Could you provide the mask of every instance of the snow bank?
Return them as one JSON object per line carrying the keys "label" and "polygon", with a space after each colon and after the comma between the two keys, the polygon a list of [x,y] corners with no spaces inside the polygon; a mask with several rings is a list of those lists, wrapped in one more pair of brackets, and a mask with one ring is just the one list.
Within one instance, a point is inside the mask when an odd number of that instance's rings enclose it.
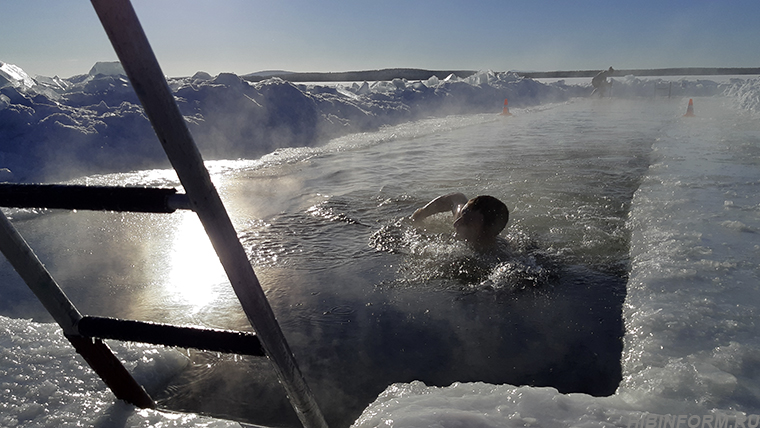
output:
{"label": "snow bank", "polygon": [[725,90],[725,95],[736,100],[740,108],[754,112],[760,112],[760,79],[757,78],[746,80],[737,79],[733,80],[730,87]]}
{"label": "snow bank", "polygon": [[710,96],[721,95],[728,85],[726,83],[703,79],[682,79],[675,81],[658,78],[638,78],[634,76],[625,76],[624,78],[613,78],[612,93],[612,97],[691,97]]}
{"label": "snow bank", "polygon": [[353,427],[402,427],[406,428],[457,427],[495,428],[537,426],[546,427],[591,426],[627,426],[629,421],[637,421],[641,416],[640,412],[631,411],[619,398],[596,398],[582,394],[560,394],[553,388],[519,387],[508,385],[493,385],[482,383],[456,383],[446,388],[428,387],[418,381],[408,384],[395,384],[388,388],[365,411]]}
{"label": "snow bank", "polygon": [[[380,127],[430,117],[469,113],[500,112],[505,98],[513,109],[589,95],[590,84],[568,85],[564,81],[545,83],[523,78],[514,73],[483,71],[461,80],[453,75],[442,80],[434,77],[424,81],[395,80],[374,82],[358,82],[335,86],[297,85],[277,79],[251,84],[234,74],[224,73],[214,77],[202,72],[188,78],[170,79],[169,84],[205,159],[255,158],[281,147],[314,146],[339,135],[376,130]],[[9,64],[0,65],[0,167],[9,168],[18,181],[48,181],[66,179],[89,174],[168,166],[165,156],[119,63],[96,63],[88,74],[66,78],[37,76],[33,79],[16,66]],[[615,96],[649,96],[654,93],[653,82],[629,77],[614,83]],[[677,82],[673,95],[695,96],[714,94],[726,89],[713,81]]]}
{"label": "snow bank", "polygon": [[[754,119],[739,116],[734,119],[721,118],[722,126],[710,120],[699,122],[680,121],[655,144],[656,159],[635,197],[631,214],[631,269],[624,315],[627,325],[623,360],[625,377],[620,390],[651,392],[649,402],[641,402],[651,409],[681,407],[723,408],[755,413],[760,409],[760,325],[757,312],[760,299],[757,292],[758,276],[756,235],[760,222],[757,212],[760,202],[757,192],[757,128]],[[752,94],[754,85],[741,90]]]}
{"label": "snow bank", "polygon": [[[509,98],[512,107],[535,105],[544,102],[560,101],[587,93],[587,88],[560,84],[544,84],[509,73],[484,72],[463,80],[452,76],[444,80],[375,82],[333,87],[293,84],[277,79],[250,84],[234,74],[223,73],[215,77],[200,72],[189,78],[170,80],[169,84],[201,151],[206,159],[257,157],[281,147],[316,145],[330,138],[351,133],[375,130],[384,125],[396,124],[425,117],[500,110],[504,98]],[[164,154],[119,63],[97,63],[88,74],[65,79],[38,76],[33,80],[18,67],[5,63],[1,69],[0,95],[0,166],[12,169],[18,180],[53,180],[94,173],[119,171],[167,165]]]}
{"label": "snow bank", "polygon": [[22,89],[22,90],[34,88],[35,84],[34,80],[18,66],[11,64],[0,62],[0,87],[9,86]]}
{"label": "snow bank", "polygon": [[626,393],[608,397],[594,397],[582,394],[560,394],[554,388],[522,387],[476,383],[456,383],[444,388],[426,386],[418,381],[407,384],[395,384],[386,389],[363,413],[352,428],[384,427],[423,428],[437,427],[444,428],[490,428],[529,427],[558,428],[574,427],[677,428],[719,427],[723,428],[756,427],[760,424],[760,416],[731,410],[723,411],[690,410],[673,408],[663,413],[655,413],[640,410],[639,397]]}

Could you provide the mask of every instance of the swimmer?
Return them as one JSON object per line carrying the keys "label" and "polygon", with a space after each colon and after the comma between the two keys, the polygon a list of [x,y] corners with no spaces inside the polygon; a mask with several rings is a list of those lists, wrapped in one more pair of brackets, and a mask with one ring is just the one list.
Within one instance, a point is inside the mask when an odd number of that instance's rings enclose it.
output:
{"label": "swimmer", "polygon": [[612,84],[611,80],[606,79],[614,73],[614,69],[611,67],[608,68],[610,69],[601,71],[597,75],[592,78],[592,82],[593,90],[591,95],[598,93],[601,98],[607,90],[607,89],[611,88]]}
{"label": "swimmer", "polygon": [[415,211],[410,218],[416,222],[438,213],[451,211],[454,217],[454,223],[455,235],[481,249],[491,247],[495,244],[499,233],[506,227],[509,217],[509,211],[505,204],[495,197],[484,195],[469,199],[462,193],[453,193],[437,197],[423,207]]}

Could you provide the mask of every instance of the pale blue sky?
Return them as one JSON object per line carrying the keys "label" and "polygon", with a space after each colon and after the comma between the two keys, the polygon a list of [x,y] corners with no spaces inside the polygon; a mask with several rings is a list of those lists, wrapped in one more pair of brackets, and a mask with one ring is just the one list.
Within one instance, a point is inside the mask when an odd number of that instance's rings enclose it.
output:
{"label": "pale blue sky", "polygon": [[[546,1],[542,0],[462,1],[353,1],[165,0],[132,0],[165,73],[171,76],[191,75],[197,71],[246,73],[273,69],[295,71],[342,71],[402,67],[434,69],[549,70],[620,68],[655,68],[701,66],[760,67],[760,1],[653,0],[625,1]],[[31,74],[69,76],[86,73],[95,62],[117,59],[88,0],[0,0],[0,60],[18,65]]]}

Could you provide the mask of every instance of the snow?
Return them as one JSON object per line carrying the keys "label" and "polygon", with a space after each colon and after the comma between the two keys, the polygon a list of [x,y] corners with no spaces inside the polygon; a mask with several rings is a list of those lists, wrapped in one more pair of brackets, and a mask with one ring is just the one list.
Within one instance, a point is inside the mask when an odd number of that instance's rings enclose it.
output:
{"label": "snow", "polygon": [[755,112],[760,112],[760,79],[750,79],[746,80],[736,79],[731,87],[726,91],[726,95],[737,100],[741,108]]}
{"label": "snow", "polygon": [[[721,417],[732,428],[749,412],[758,410],[760,361],[754,310],[744,304],[748,296],[721,282],[721,299],[714,299],[713,281],[703,274],[752,264],[758,246],[746,248],[744,260],[719,245],[706,242],[707,232],[697,233],[664,215],[661,207],[680,210],[693,222],[712,221],[716,236],[728,230],[741,234],[757,234],[757,202],[720,196],[719,207],[706,212],[702,205],[673,199],[673,188],[693,179],[693,165],[702,153],[669,152],[665,144],[651,179],[642,185],[631,221],[648,223],[632,241],[633,264],[625,313],[627,328],[623,382],[615,396],[605,397],[559,393],[556,389],[471,383],[432,388],[418,382],[390,385],[355,423],[355,427],[474,427],[659,426],[670,415],[683,426],[710,426]],[[462,80],[454,76],[422,81],[350,82],[336,86],[296,85],[275,78],[252,85],[234,74],[209,75],[201,72],[189,78],[169,80],[171,89],[202,151],[207,158],[259,157],[279,147],[315,145],[334,137],[427,117],[478,112],[500,112],[505,97],[514,112],[544,103],[561,102],[591,93],[590,84],[543,83],[512,74],[484,71]],[[23,181],[68,179],[78,175],[166,165],[165,157],[132,90],[118,64],[97,63],[88,74],[65,79],[37,76],[33,79],[13,64],[0,63],[0,178]],[[225,427],[239,424],[194,415],[138,410],[117,400],[71,348],[57,326],[0,316],[0,426],[106,426]],[[727,95],[742,109],[756,113],[760,107],[760,81],[755,78],[717,82],[705,79],[672,81],[629,77],[614,80],[613,91],[616,96],[642,97],[663,96],[656,88],[668,86],[673,97]],[[157,388],[187,363],[182,352],[132,344],[108,343],[147,389]],[[679,352],[669,356],[662,351],[663,344],[677,343]],[[719,305],[736,316],[725,319],[714,315]],[[724,215],[743,209],[750,214],[739,220]],[[751,283],[756,273],[731,271]],[[689,258],[690,251],[703,251],[700,257]],[[748,427],[759,421],[750,415]],[[664,274],[673,281],[657,281]],[[680,292],[690,286],[690,297]],[[717,332],[718,340],[704,332]]]}
{"label": "snow", "polygon": [[32,89],[35,85],[34,80],[18,66],[11,64],[0,62],[0,87],[8,85],[14,87],[23,89]]}
{"label": "snow", "polygon": [[433,427],[514,427],[535,426],[550,427],[618,425],[625,426],[630,418],[638,418],[638,413],[627,409],[627,405],[617,397],[607,398],[596,398],[582,394],[560,394],[554,388],[518,387],[507,385],[493,385],[481,383],[456,383],[446,388],[428,387],[418,381],[407,384],[395,384],[384,391],[356,422],[356,427],[373,426]]}
{"label": "snow", "polygon": [[[563,81],[544,83],[509,73],[482,71],[464,79],[451,75],[443,80],[433,77],[423,81],[396,80],[369,82],[348,82],[336,85],[294,84],[275,78],[252,84],[233,74],[223,73],[213,77],[200,71],[190,78],[169,79],[169,85],[205,159],[255,158],[282,147],[315,146],[340,135],[377,130],[381,127],[431,117],[472,113],[499,112],[506,98],[512,109],[526,108],[544,103],[561,102],[590,93],[590,84],[567,84]],[[67,78],[36,76],[33,80],[17,66],[3,63],[0,84],[0,141],[9,142],[0,147],[0,167],[10,168],[18,181],[49,181],[69,179],[77,175],[169,166],[131,86],[118,63],[97,63],[88,74]],[[684,80],[674,85],[672,96],[716,95],[732,84]],[[616,95],[651,96],[653,81],[624,78],[613,85]]]}
{"label": "snow", "polygon": [[[14,427],[115,426],[138,427],[240,427],[237,423],[212,419],[192,414],[179,414],[150,410],[135,410],[132,406],[117,400],[98,377],[76,353],[56,324],[44,324],[0,316],[0,417],[0,427]],[[125,365],[146,389],[160,387],[160,382],[180,370],[186,363],[186,358],[177,351],[147,346],[114,342],[110,346]]]}
{"label": "snow", "polygon": [[113,76],[126,76],[126,73],[120,63],[121,62],[97,62],[91,69],[87,75],[94,76],[100,75]]}

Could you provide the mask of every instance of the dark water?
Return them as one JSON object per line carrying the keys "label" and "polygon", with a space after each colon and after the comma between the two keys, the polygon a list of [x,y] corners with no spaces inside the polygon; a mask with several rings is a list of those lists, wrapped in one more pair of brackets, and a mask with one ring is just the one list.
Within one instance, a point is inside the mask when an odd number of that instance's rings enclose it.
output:
{"label": "dark water", "polygon": [[[420,380],[432,386],[471,381],[554,387],[563,392],[611,395],[621,380],[622,310],[629,267],[627,218],[632,197],[649,165],[649,156],[659,125],[675,116],[678,105],[666,103],[587,100],[516,113],[514,117],[472,116],[430,120],[339,140],[324,148],[280,151],[259,161],[213,162],[214,178],[296,357],[331,427],[348,426],[390,383]],[[238,329],[249,327],[192,213],[165,215],[42,212],[12,214],[16,224],[83,313]],[[152,389],[163,408],[211,414],[257,424],[288,425],[298,424],[266,360],[186,350],[190,363],[183,372]],[[497,196],[509,206],[512,218],[496,251],[481,255],[451,237],[450,215],[438,215],[416,228],[404,219],[436,195],[454,191]],[[0,271],[5,299],[0,305],[0,314],[46,320],[39,306],[5,263]],[[99,184],[126,180],[144,184],[174,185],[172,175],[158,170],[86,179]]]}

